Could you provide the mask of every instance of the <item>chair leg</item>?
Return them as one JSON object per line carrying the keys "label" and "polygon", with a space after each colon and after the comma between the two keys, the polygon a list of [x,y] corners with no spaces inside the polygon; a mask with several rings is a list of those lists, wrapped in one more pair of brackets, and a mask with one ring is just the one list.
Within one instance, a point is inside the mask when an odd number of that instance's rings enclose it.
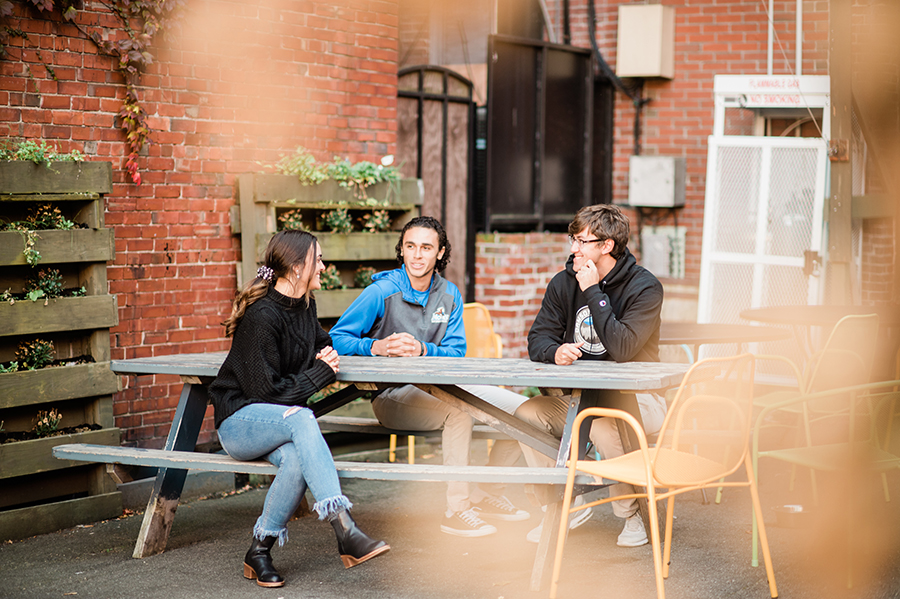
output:
{"label": "chair leg", "polygon": [[[650,517],[650,521],[654,524],[650,528],[650,533],[652,546],[658,599],[665,599],[663,566],[660,545],[657,507],[656,503],[655,488],[651,485],[647,488]],[[667,521],[671,516],[667,514]]]}
{"label": "chair leg", "polygon": [[663,578],[668,578],[670,561],[671,559],[671,544],[674,513],[674,507],[675,497],[673,496],[668,497],[665,530],[665,540],[664,555],[662,565]]}
{"label": "chair leg", "polygon": [[[568,520],[571,504],[574,486],[574,473],[570,473],[567,479],[560,516],[559,528],[550,589],[550,599],[556,599],[561,568],[563,552],[566,540],[568,529]],[[550,524],[545,521],[544,526]]]}
{"label": "chair leg", "polygon": [[[778,594],[769,548],[768,541],[762,514],[757,485],[753,470],[753,466],[749,455],[745,457],[745,468],[749,482],[754,515],[755,519],[758,524],[759,538],[762,549],[763,555],[771,597],[776,598]],[[754,554],[756,547],[755,542],[754,545]]]}
{"label": "chair leg", "polygon": [[415,435],[408,435],[408,464],[415,464]]}
{"label": "chair leg", "polygon": [[396,459],[396,451],[397,435],[392,433],[389,437],[389,462],[394,463]]}

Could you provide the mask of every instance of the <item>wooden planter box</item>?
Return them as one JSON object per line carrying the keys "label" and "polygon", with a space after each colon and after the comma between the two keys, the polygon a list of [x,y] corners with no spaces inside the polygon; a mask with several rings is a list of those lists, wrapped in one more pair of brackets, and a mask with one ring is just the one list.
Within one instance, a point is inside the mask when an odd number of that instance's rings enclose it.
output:
{"label": "wooden planter box", "polygon": [[249,184],[253,186],[252,190],[244,188],[245,182],[241,181],[241,193],[250,192],[258,203],[272,203],[321,204],[343,202],[350,204],[363,202],[369,199],[396,205],[409,204],[420,204],[422,182],[416,179],[403,179],[392,185],[385,183],[379,183],[366,188],[366,198],[357,198],[351,190],[342,187],[332,180],[325,181],[317,185],[302,185],[295,175],[265,174],[258,174],[241,177],[251,177]]}
{"label": "wooden planter box", "polygon": [[[316,232],[314,234],[318,240],[322,250],[323,258],[326,263],[337,261],[394,261],[396,257],[395,247],[398,240],[398,232],[364,233],[355,233],[343,234]],[[262,255],[269,241],[275,233],[262,233],[257,235],[256,251],[258,255]]]}
{"label": "wooden planter box", "polygon": [[[365,191],[373,203],[354,196],[352,191],[341,187],[335,181],[327,181],[315,186],[302,185],[294,175],[252,174],[238,177],[239,205],[234,207],[231,216],[233,232],[241,234],[242,261],[238,269],[238,287],[254,278],[260,257],[269,241],[279,228],[278,215],[287,210],[301,210],[305,227],[315,222],[314,215],[335,208],[337,204],[347,208],[358,217],[360,212],[387,210],[392,216],[393,231],[379,233],[355,232],[344,234],[314,232],[321,245],[325,263],[337,266],[345,283],[349,284],[356,269],[362,266],[372,266],[378,270],[384,269],[386,262],[395,263],[398,234],[403,225],[419,214],[424,194],[422,181],[417,179],[404,179],[393,185],[382,183],[370,187]],[[316,293],[319,318],[338,318],[360,293],[360,289],[320,291]]]}
{"label": "wooden planter box", "polygon": [[319,318],[338,318],[362,292],[362,289],[337,289],[335,290],[319,290],[315,291],[317,314]]}
{"label": "wooden planter box", "polygon": [[[35,164],[29,161],[2,161],[0,167],[0,195],[14,194],[103,194],[112,192],[112,164],[107,162],[53,162],[49,167]],[[60,199],[84,199],[75,197],[63,198],[47,197],[43,201],[56,201]]]}
{"label": "wooden planter box", "polygon": [[46,300],[40,299],[36,301],[20,300],[12,304],[5,302],[0,303],[0,337],[14,335],[25,335],[60,331],[108,328],[118,325],[117,299],[114,295],[59,298]]}
{"label": "wooden planter box", "polygon": [[109,328],[118,324],[117,299],[108,292],[106,263],[114,259],[114,231],[105,227],[104,195],[112,191],[112,164],[107,162],[56,162],[47,167],[21,161],[0,163],[0,217],[19,221],[37,204],[49,203],[59,208],[65,216],[84,227],[66,231],[37,231],[36,248],[41,256],[36,268],[27,268],[23,253],[25,236],[17,231],[0,231],[0,277],[14,292],[22,289],[28,277],[43,268],[64,264],[67,277],[77,272],[78,285],[84,285],[87,296],[33,301],[0,302],[0,343],[7,361],[21,341],[49,333],[63,355],[90,354],[93,363],[0,374],[0,418],[8,431],[27,430],[35,413],[57,407],[63,413],[63,426],[87,423],[100,425],[100,430],[0,444],[0,484],[5,489],[0,496],[0,540],[21,538],[83,523],[116,516],[122,512],[121,495],[103,466],[55,459],[50,452],[55,445],[76,442],[119,445],[121,433],[114,425],[112,394],[119,391],[119,378],[109,370]]}
{"label": "wooden planter box", "polygon": [[109,395],[119,391],[119,377],[110,370],[110,362],[104,362],[46,368],[38,370],[7,373],[0,374],[0,409],[42,404],[51,402],[95,396]]}
{"label": "wooden planter box", "polygon": [[[55,230],[39,231],[35,247],[42,257],[37,268],[43,263],[54,264],[81,262],[106,262],[114,259],[114,231],[110,229],[74,229],[69,231]],[[16,231],[0,231],[0,266],[25,265],[26,261],[23,253],[24,245],[24,235]]]}
{"label": "wooden planter box", "polygon": [[85,443],[109,445],[120,445],[121,430],[117,428],[106,428],[99,430],[0,444],[0,480],[19,476],[43,473],[76,466],[83,466],[85,462],[79,462],[59,459],[52,456],[52,448],[62,444],[75,443]]}

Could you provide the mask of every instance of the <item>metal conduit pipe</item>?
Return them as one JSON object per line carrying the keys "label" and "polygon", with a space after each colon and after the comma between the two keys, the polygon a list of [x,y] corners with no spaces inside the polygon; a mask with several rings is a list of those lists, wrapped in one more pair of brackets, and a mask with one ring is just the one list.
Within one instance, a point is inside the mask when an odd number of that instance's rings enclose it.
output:
{"label": "metal conduit pipe", "polygon": [[639,80],[637,85],[631,89],[627,88],[609,66],[601,54],[597,43],[595,30],[596,16],[594,0],[588,0],[588,17],[589,23],[588,30],[592,51],[602,74],[610,80],[617,91],[627,96],[631,99],[635,109],[635,115],[633,131],[634,141],[634,155],[641,155],[640,137],[641,131],[641,116],[643,106],[650,102],[650,98],[642,98],[643,81]]}

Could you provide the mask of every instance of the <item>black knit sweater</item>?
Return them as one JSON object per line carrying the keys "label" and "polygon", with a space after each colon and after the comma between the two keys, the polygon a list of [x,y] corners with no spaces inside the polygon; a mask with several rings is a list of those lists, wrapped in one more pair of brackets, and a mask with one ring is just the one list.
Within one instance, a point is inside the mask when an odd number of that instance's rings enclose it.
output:
{"label": "black knit sweater", "polygon": [[209,390],[209,398],[215,409],[215,425],[217,429],[227,417],[250,403],[267,403],[287,405],[305,405],[310,396],[336,380],[335,373],[324,361],[314,359],[319,350],[331,344],[331,339],[318,322],[314,299],[307,308],[303,299],[292,299],[270,287],[266,296],[258,300],[248,307],[235,332],[231,349]]}

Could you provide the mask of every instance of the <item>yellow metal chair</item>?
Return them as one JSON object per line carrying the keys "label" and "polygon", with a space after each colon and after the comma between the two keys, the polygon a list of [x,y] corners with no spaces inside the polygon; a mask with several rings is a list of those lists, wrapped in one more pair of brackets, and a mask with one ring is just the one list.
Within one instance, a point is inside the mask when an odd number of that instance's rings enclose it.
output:
{"label": "yellow metal chair", "polygon": [[[757,361],[777,361],[786,365],[798,382],[796,388],[764,394],[754,398],[754,407],[762,409],[805,394],[868,383],[871,376],[879,319],[877,314],[846,316],[837,322],[822,348],[811,356],[801,374],[799,367],[786,357],[773,355],[757,355]],[[808,433],[811,423],[818,415],[809,413],[809,404],[801,402],[782,406],[778,412],[785,416],[786,425],[801,433],[804,429]],[[813,499],[817,502],[817,486],[815,480],[815,471],[811,471]],[[792,471],[791,483],[793,488],[795,467]],[[767,426],[779,426],[770,421]]]}
{"label": "yellow metal chair", "polygon": [[480,303],[474,302],[464,304],[463,316],[467,345],[466,357],[489,358],[502,358],[502,341],[500,335],[494,332],[490,313],[486,306]]}
{"label": "yellow metal chair", "polygon": [[[852,386],[805,394],[767,406],[758,416],[754,427],[752,451],[754,472],[758,472],[758,458],[765,457],[776,459],[812,470],[849,473],[868,472],[885,474],[889,470],[900,469],[900,457],[889,452],[882,439],[892,427],[892,418],[885,418],[900,397],[900,379]],[[815,416],[816,420],[808,418],[801,437],[794,446],[765,450],[759,449],[759,436],[768,416],[779,411]],[[754,513],[752,536],[752,558],[755,566],[757,559],[757,520],[761,520],[761,515]],[[851,505],[845,510],[848,520],[853,519],[855,511]],[[852,586],[852,572],[848,562],[848,587]],[[847,529],[853,531],[852,520]]]}
{"label": "yellow metal chair", "polygon": [[[500,335],[494,332],[490,313],[486,306],[480,303],[474,302],[464,304],[463,319],[467,345],[466,357],[491,358],[502,358],[502,341]],[[411,435],[407,439],[408,451],[408,460],[410,464],[415,463],[415,437]],[[394,463],[396,455],[397,435],[391,434],[389,444],[389,461]],[[488,440],[489,445],[492,440]]]}
{"label": "yellow metal chair", "polygon": [[[551,599],[556,598],[568,526],[564,526],[570,514],[593,506],[628,497],[647,497],[649,506],[650,533],[658,599],[664,599],[664,579],[668,578],[675,496],[693,490],[722,486],[749,486],[755,514],[762,515],[749,452],[749,442],[752,417],[752,390],[755,368],[754,358],[750,353],[734,357],[705,359],[691,366],[678,390],[660,431],[656,447],[650,448],[640,423],[627,412],[605,408],[589,408],[579,413],[573,426],[572,452],[567,465],[569,469],[560,524],[550,592]],[[619,457],[602,461],[578,460],[578,432],[583,419],[590,416],[613,417],[626,421],[638,439],[639,449]],[[579,472],[642,487],[645,491],[603,499],[571,508],[575,474]],[[695,381],[709,379],[711,372],[724,372],[716,386],[718,395],[693,392]],[[778,597],[764,526],[760,530],[771,597]],[[656,502],[667,498],[664,556],[661,548]],[[747,480],[722,482],[723,478],[737,471],[742,465]]]}

